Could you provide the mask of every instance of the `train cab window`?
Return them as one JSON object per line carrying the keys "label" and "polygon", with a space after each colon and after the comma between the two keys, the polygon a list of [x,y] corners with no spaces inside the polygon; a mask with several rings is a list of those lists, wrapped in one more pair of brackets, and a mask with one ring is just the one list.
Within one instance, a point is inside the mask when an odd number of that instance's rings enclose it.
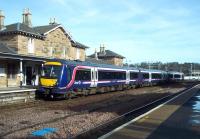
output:
{"label": "train cab window", "polygon": [[67,68],[67,81],[70,81],[72,76],[72,72],[70,68]]}
{"label": "train cab window", "polygon": [[42,77],[53,78],[58,78],[60,76],[62,68],[61,66],[53,65],[45,65],[43,68]]}
{"label": "train cab window", "polygon": [[145,79],[149,79],[149,73],[143,73],[143,78]]}
{"label": "train cab window", "polygon": [[84,70],[86,69],[82,70],[84,69],[80,69],[76,71],[76,75],[75,78],[76,82],[78,80],[86,81],[90,81],[91,79],[91,71],[89,70]]}
{"label": "train cab window", "polygon": [[137,79],[138,77],[138,73],[136,72],[130,72],[130,79]]}

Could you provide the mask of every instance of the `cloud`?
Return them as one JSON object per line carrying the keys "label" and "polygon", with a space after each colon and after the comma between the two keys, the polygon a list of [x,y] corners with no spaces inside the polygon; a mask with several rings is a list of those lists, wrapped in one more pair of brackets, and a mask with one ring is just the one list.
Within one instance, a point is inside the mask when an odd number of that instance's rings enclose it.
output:
{"label": "cloud", "polygon": [[[62,10],[63,15],[59,15],[67,19],[65,22],[68,27],[69,25],[73,35],[77,40],[82,42],[91,47],[87,52],[92,53],[95,47],[98,48],[100,43],[105,42],[108,48],[120,54],[127,56],[128,59],[134,59],[131,61],[141,61],[150,59],[155,60],[161,60],[165,61],[170,60],[181,60],[179,54],[184,53],[182,54],[187,55],[187,51],[190,51],[188,55],[188,59],[193,58],[190,48],[194,48],[199,50],[196,46],[200,45],[198,37],[200,34],[197,30],[200,30],[199,20],[197,16],[199,12],[195,11],[192,6],[188,6],[190,2],[175,2],[172,0],[168,0],[163,3],[157,0],[148,1],[128,0],[118,0],[115,2],[112,0],[79,0],[75,1],[65,0],[50,0],[54,3],[57,3],[66,7]],[[147,57],[141,57],[141,55],[145,55]],[[126,52],[128,48],[129,53]],[[195,12],[196,16],[193,16]],[[127,49],[121,49],[122,47]]]}

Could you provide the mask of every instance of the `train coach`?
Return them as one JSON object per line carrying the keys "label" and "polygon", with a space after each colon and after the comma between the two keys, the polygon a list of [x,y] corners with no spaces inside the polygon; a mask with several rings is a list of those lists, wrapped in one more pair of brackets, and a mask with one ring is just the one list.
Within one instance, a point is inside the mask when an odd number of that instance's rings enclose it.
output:
{"label": "train coach", "polygon": [[157,85],[157,84],[166,82],[168,78],[168,76],[167,72],[159,70],[152,70],[142,69],[141,68],[140,73],[142,76],[142,82],[140,84],[143,86],[148,86]]}
{"label": "train coach", "polygon": [[126,89],[130,88],[134,88],[138,86],[142,87],[143,86],[149,86],[158,84],[167,81],[167,72],[158,70],[150,70],[116,66],[103,64],[98,64],[87,62],[74,61],[62,60],[52,60],[44,63],[41,77],[40,78],[40,86],[37,92],[42,95],[49,96],[52,98],[60,96],[68,97],[74,94],[82,94],[86,95],[98,92],[106,92]]}
{"label": "train coach", "polygon": [[174,82],[180,81],[184,80],[184,73],[180,72],[179,72],[172,71],[168,72],[168,80]]}

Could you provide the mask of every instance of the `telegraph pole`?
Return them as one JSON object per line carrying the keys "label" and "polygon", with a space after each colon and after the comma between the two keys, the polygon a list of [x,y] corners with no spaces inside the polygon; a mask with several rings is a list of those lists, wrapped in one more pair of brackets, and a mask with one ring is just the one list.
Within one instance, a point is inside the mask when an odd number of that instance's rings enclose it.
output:
{"label": "telegraph pole", "polygon": [[149,61],[148,65],[149,67],[149,71],[151,67],[150,62]]}

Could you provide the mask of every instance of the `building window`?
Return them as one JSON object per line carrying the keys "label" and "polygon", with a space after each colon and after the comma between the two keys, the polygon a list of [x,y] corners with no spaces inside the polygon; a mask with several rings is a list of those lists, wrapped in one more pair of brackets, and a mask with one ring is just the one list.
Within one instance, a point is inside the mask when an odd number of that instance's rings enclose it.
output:
{"label": "building window", "polygon": [[9,80],[10,79],[16,79],[17,73],[17,69],[16,65],[12,64],[8,64],[8,76],[7,74]]}
{"label": "building window", "polygon": [[33,38],[29,38],[28,43],[28,53],[34,53],[34,39]]}
{"label": "building window", "polygon": [[80,52],[79,48],[76,48],[76,59],[80,59]]}

